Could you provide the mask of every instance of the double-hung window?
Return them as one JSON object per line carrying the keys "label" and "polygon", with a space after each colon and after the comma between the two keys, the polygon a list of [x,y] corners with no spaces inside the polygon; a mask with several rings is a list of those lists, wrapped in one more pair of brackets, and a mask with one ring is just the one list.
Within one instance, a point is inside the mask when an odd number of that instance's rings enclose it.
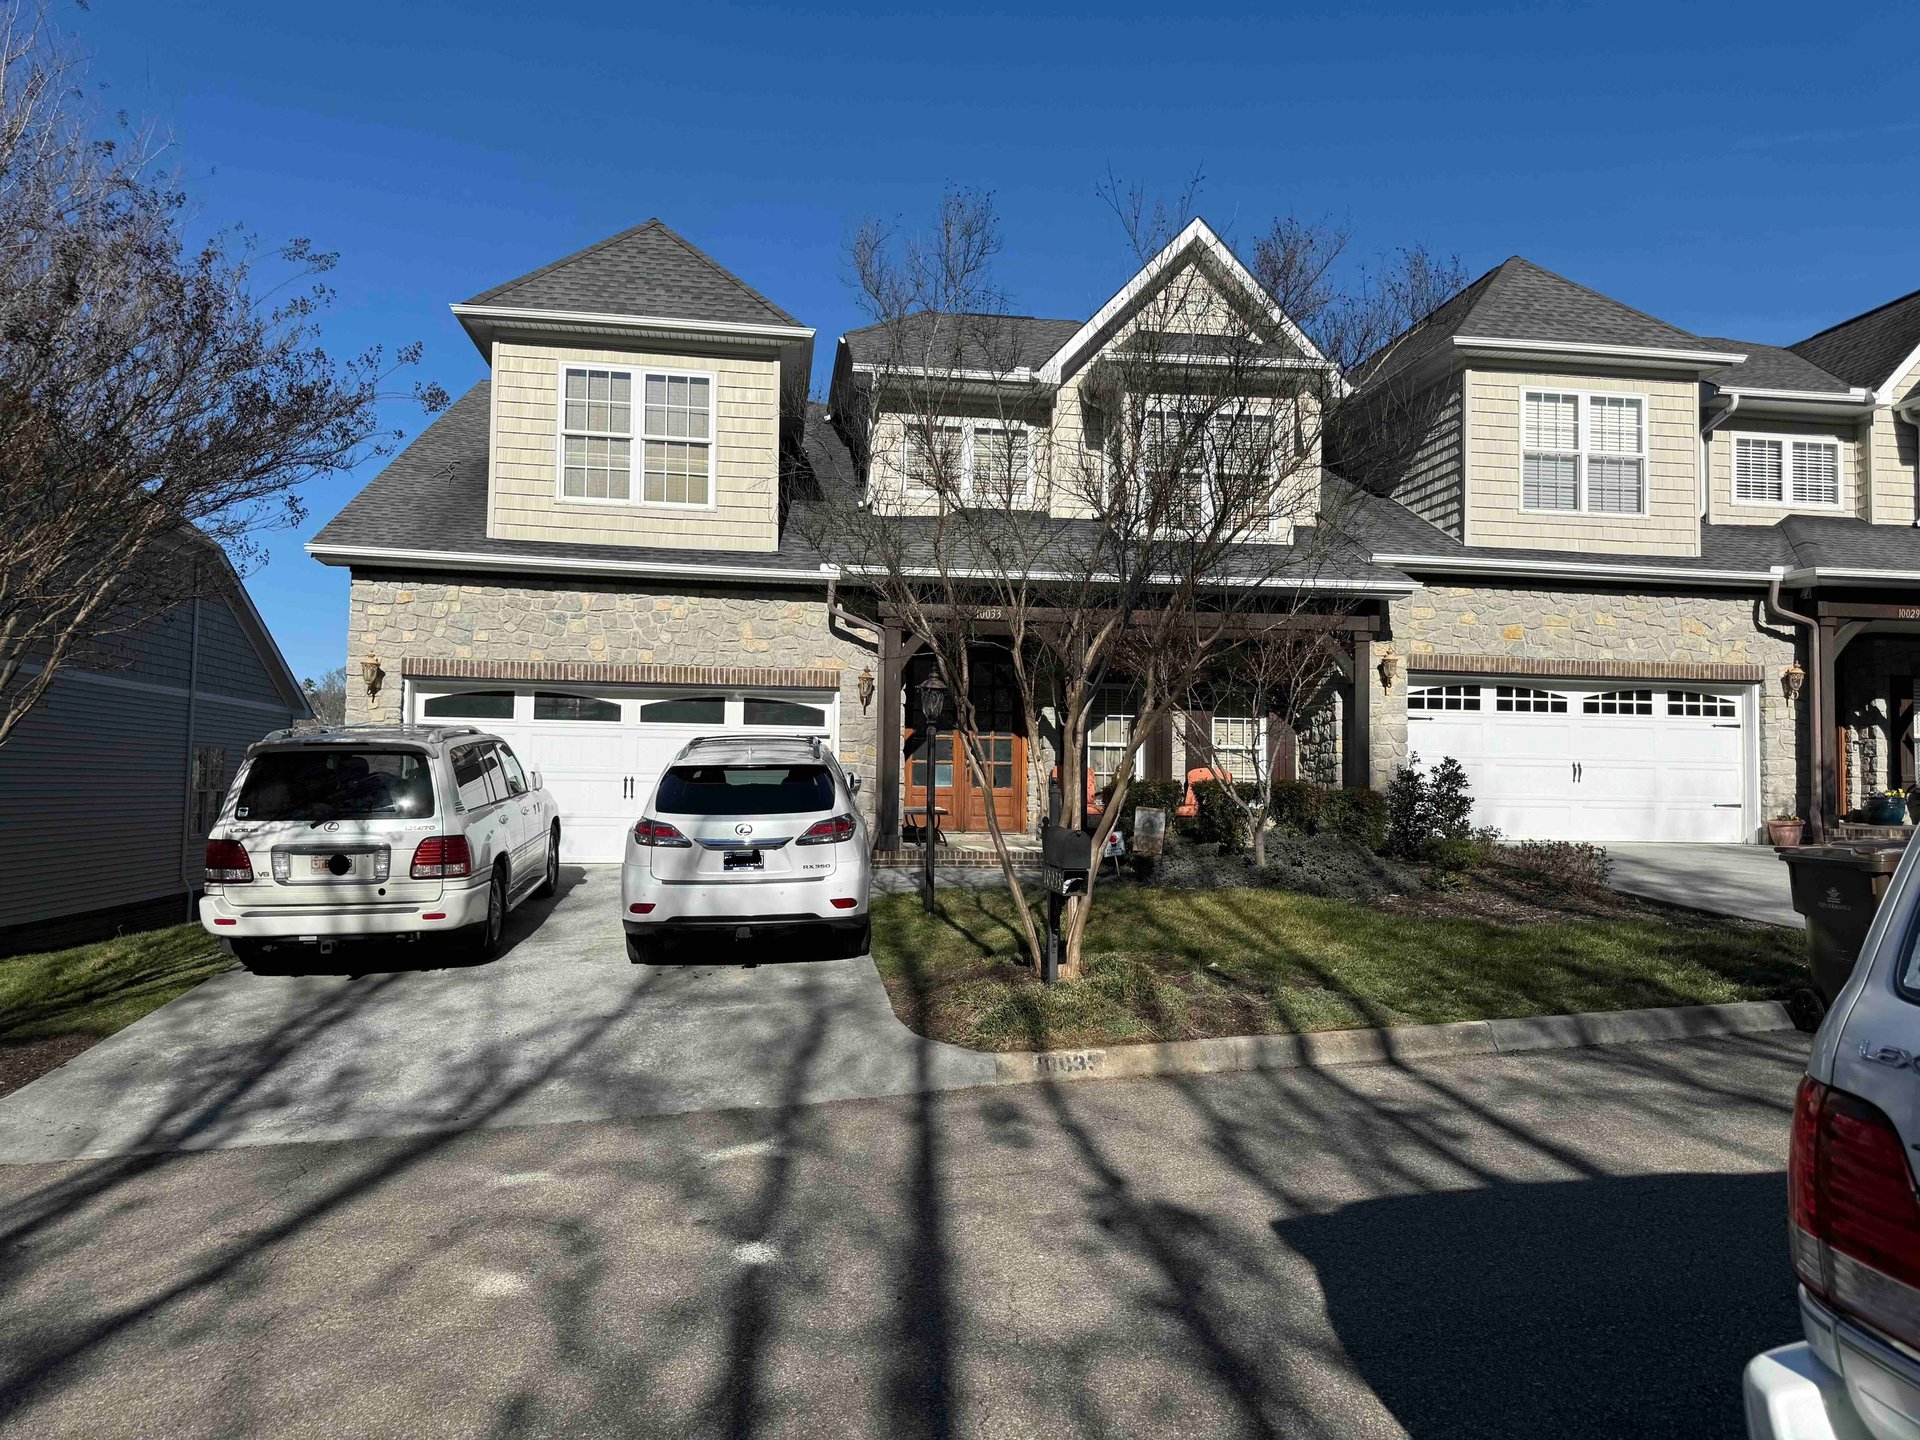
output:
{"label": "double-hung window", "polygon": [[1839,446],[1837,442],[1739,435],[1733,438],[1734,499],[1738,502],[1827,507],[1839,505]]}
{"label": "double-hung window", "polygon": [[1031,496],[1031,444],[1028,428],[1020,423],[959,419],[948,421],[908,421],[903,439],[903,478],[908,496],[944,495],[956,503],[1006,508],[1025,506]]}
{"label": "double-hung window", "polygon": [[1231,524],[1252,529],[1269,528],[1274,513],[1273,448],[1275,417],[1268,411],[1233,405],[1206,416],[1172,401],[1156,401],[1143,414],[1141,490],[1150,498],[1157,488],[1165,491],[1164,522],[1172,530],[1206,530],[1218,514],[1228,513]]}
{"label": "double-hung window", "polygon": [[[1121,766],[1136,719],[1136,705],[1124,686],[1106,685],[1098,692],[1089,713],[1086,743],[1087,765],[1092,773],[1096,793],[1104,793]],[[1136,751],[1132,772],[1137,777],[1142,767],[1142,754]]]}
{"label": "double-hung window", "polygon": [[[710,376],[571,364],[563,369],[561,499],[709,508],[713,497],[713,382]],[[637,479],[634,464],[636,447],[642,461]],[[636,432],[635,389],[640,391]]]}
{"label": "double-hung window", "polygon": [[1523,396],[1522,505],[1527,510],[1638,515],[1646,510],[1646,400],[1639,396],[1563,391],[1526,391]]}

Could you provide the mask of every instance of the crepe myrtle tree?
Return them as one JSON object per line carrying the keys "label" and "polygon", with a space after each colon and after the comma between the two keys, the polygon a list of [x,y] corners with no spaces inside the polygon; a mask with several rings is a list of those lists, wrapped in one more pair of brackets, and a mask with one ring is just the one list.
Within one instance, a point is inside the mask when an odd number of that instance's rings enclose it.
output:
{"label": "crepe myrtle tree", "polygon": [[[1000,242],[990,195],[953,191],[922,235],[871,224],[857,232],[850,252],[856,288],[875,327],[857,334],[851,372],[837,377],[831,411],[866,480],[857,491],[822,498],[805,519],[821,544],[937,666],[953,697],[955,744],[976,786],[990,789],[972,680],[980,656],[991,655],[1012,674],[1028,735],[1048,742],[1029,746],[1030,786],[1059,783],[1061,825],[1090,830],[1096,855],[1122,811],[1136,756],[1233,646],[1276,627],[1326,625],[1325,583],[1354,560],[1362,498],[1354,487],[1322,481],[1320,434],[1348,392],[1342,364],[1359,338],[1392,335],[1390,298],[1414,287],[1365,273],[1343,287],[1331,278],[1345,240],[1329,227],[1279,221],[1255,245],[1254,284],[1208,247],[1173,244],[1187,229],[1187,206],[1149,209],[1137,194],[1107,187],[1139,280],[1091,363],[1056,386],[1035,376],[1041,362],[991,277]],[[1031,961],[1039,969],[1043,940],[997,814],[988,805],[986,819]],[[1097,903],[1097,876],[1065,906],[1062,978],[1078,977],[1086,927]],[[1093,793],[1089,731],[1100,724],[1100,771],[1113,777],[1103,805]]]}
{"label": "crepe myrtle tree", "polygon": [[[196,595],[214,595],[233,581],[208,546],[218,546],[239,570],[259,560],[261,533],[301,521],[300,486],[389,450],[397,435],[380,432],[375,411],[395,370],[418,362],[420,346],[406,346],[390,362],[376,349],[339,363],[319,346],[315,319],[333,298],[322,279],[336,259],[301,239],[269,251],[238,229],[190,245],[184,194],[159,165],[165,151],[123,118],[103,118],[89,102],[73,52],[37,10],[16,6],[0,10],[0,561],[0,744],[4,744],[66,664],[114,665],[123,658],[115,638]],[[414,386],[413,396],[430,410],[446,403],[438,386]]]}

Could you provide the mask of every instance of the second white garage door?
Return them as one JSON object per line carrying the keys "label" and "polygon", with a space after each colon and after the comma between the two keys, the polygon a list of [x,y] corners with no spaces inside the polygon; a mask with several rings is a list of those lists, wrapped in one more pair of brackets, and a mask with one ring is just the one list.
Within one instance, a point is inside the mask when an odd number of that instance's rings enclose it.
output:
{"label": "second white garage door", "polygon": [[1643,840],[1738,842],[1751,838],[1746,808],[1748,690],[1570,686],[1556,681],[1477,683],[1415,674],[1408,690],[1408,746],[1424,766],[1449,755],[1460,762],[1470,778],[1477,824],[1491,825],[1511,839],[1564,839],[1600,842]]}
{"label": "second white garage door", "polygon": [[536,769],[561,810],[563,859],[576,863],[617,863],[623,858],[626,833],[643,809],[661,772],[687,742],[701,735],[723,733],[817,734],[837,744],[837,695],[828,691],[742,691],[607,687],[427,685],[412,696],[412,716],[418,723],[469,723],[507,740],[527,768]]}

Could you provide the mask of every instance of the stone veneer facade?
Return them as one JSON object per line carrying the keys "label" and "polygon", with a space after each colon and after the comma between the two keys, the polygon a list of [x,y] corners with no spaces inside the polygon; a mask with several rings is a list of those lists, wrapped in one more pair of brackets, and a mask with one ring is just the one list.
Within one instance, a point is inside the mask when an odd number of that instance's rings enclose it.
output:
{"label": "stone veneer facade", "polygon": [[1372,765],[1375,785],[1382,784],[1407,754],[1406,694],[1408,673],[1419,669],[1422,654],[1512,656],[1514,673],[1527,674],[1529,661],[1604,661],[1747,665],[1759,667],[1759,748],[1761,817],[1806,813],[1807,793],[1797,762],[1806,736],[1808,694],[1789,702],[1781,675],[1798,657],[1796,628],[1769,617],[1762,594],[1718,591],[1688,593],[1602,592],[1564,588],[1513,588],[1435,583],[1390,604],[1391,640],[1403,666],[1391,692],[1382,692],[1375,673]]}
{"label": "stone veneer facade", "polygon": [[[350,587],[348,722],[397,722],[401,717],[403,667],[407,661],[525,661],[618,665],[678,665],[732,669],[824,669],[839,673],[839,757],[870,782],[876,773],[875,714],[861,706],[857,679],[864,668],[878,669],[873,651],[829,627],[824,593],[800,588],[675,587],[669,592],[612,580],[582,580],[553,583],[510,577],[469,584],[439,574],[355,573]],[[377,656],[385,673],[377,696],[368,697],[358,667],[368,655]],[[870,784],[860,801],[869,812],[874,792]]]}

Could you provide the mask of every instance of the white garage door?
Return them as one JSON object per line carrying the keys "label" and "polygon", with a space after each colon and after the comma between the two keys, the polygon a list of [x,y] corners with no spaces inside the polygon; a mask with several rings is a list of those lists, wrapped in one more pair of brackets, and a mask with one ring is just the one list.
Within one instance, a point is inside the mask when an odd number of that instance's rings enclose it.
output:
{"label": "white garage door", "polygon": [[705,734],[734,733],[818,734],[837,745],[837,694],[827,691],[746,691],[570,686],[515,687],[423,682],[411,697],[412,718],[418,723],[468,722],[506,739],[527,768],[537,770],[561,811],[563,858],[576,863],[617,863],[623,856],[626,833],[641,813],[662,770],[689,740]]}
{"label": "white garage door", "polygon": [[1737,842],[1751,838],[1747,816],[1747,691],[1692,688],[1570,686],[1560,682],[1460,683],[1444,677],[1414,675],[1408,690],[1408,746],[1424,766],[1451,755],[1469,775],[1478,824],[1496,826],[1507,838],[1607,841],[1651,840]]}

